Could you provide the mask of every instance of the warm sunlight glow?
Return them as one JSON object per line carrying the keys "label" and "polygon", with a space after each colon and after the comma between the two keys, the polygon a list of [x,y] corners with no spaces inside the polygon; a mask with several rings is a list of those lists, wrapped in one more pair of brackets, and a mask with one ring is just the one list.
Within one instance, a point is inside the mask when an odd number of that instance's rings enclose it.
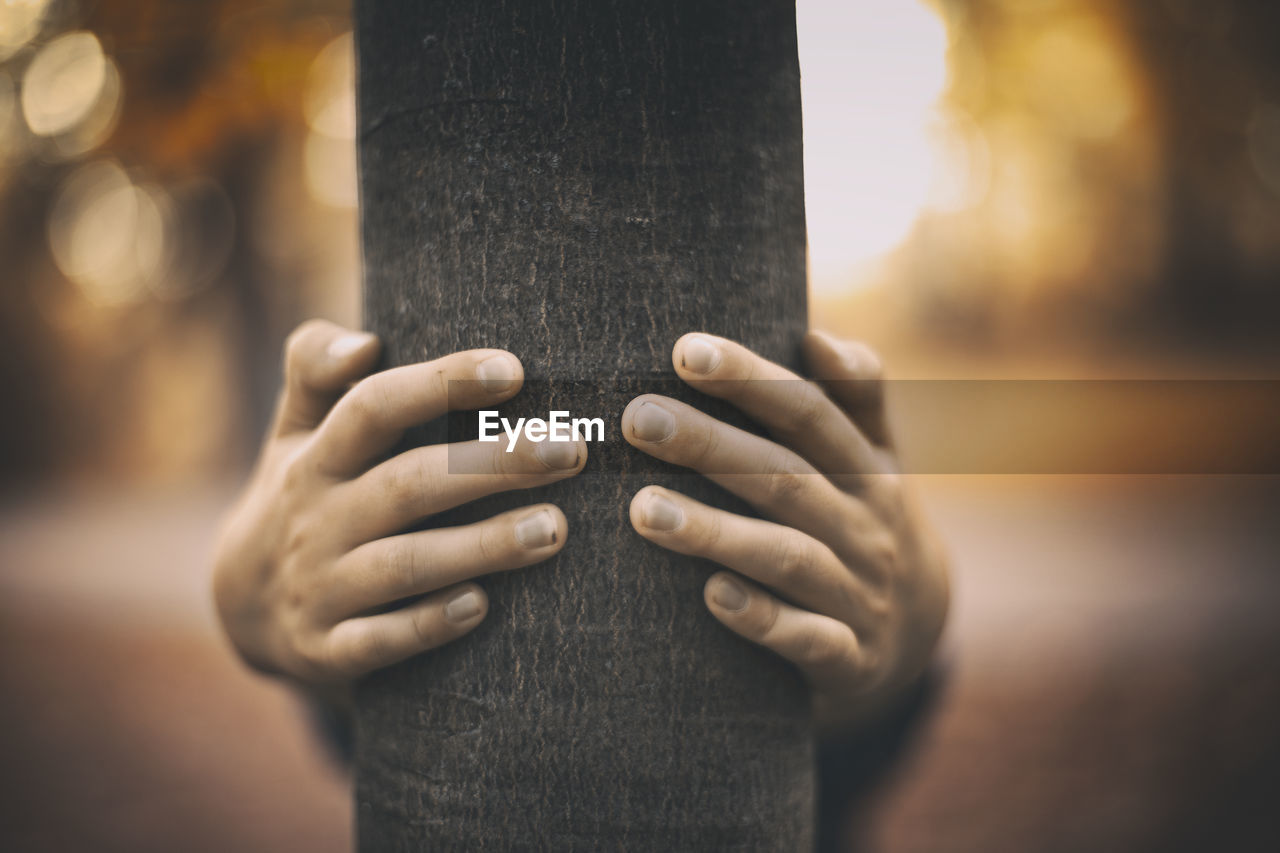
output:
{"label": "warm sunlight glow", "polygon": [[334,138],[355,139],[354,51],[352,34],[348,32],[332,41],[319,53],[309,69],[303,105],[304,114],[308,124],[314,130]]}
{"label": "warm sunlight glow", "polygon": [[306,186],[316,200],[333,207],[354,208],[358,201],[355,146],[355,106],[353,38],[348,32],[330,42],[316,57],[309,71],[303,107],[305,117],[311,129],[304,144],[303,161]]}
{"label": "warm sunlight glow", "polygon": [[1107,139],[1115,133],[1132,112],[1134,98],[1127,68],[1106,26],[1094,16],[1079,15],[1064,19],[1053,28],[1022,46],[1023,55],[1015,58],[1036,93],[1039,112],[1063,134],[1089,139]]}
{"label": "warm sunlight glow", "polygon": [[940,17],[916,0],[799,0],[797,15],[804,115],[806,190],[811,283],[818,289],[847,288],[852,271],[899,246],[935,193],[949,206],[964,202],[971,193],[964,181],[939,188],[936,174],[940,148],[951,162],[970,159],[966,142],[937,142],[929,130],[938,128],[934,110],[946,83],[946,33]]}

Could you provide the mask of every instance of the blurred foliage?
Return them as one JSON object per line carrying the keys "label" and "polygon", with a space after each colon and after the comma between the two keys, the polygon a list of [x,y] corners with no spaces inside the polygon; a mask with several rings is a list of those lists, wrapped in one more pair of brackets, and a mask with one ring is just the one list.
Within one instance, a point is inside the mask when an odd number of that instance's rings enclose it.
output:
{"label": "blurred foliage", "polygon": [[1275,118],[1280,100],[1280,57],[1274,50],[1274,34],[1280,31],[1280,5],[1252,0],[1222,2],[1077,0],[941,0],[934,4],[947,23],[949,77],[941,112],[966,130],[980,157],[961,151],[960,168],[983,169],[981,198],[955,211],[926,210],[903,245],[864,276],[868,287],[821,303],[828,325],[872,340],[928,376],[954,352],[994,362],[984,372],[1026,374],[1058,361],[1083,358],[1099,362],[1119,352],[1146,352],[1145,360],[1173,359],[1184,373],[1190,361],[1228,359],[1237,364],[1274,364],[1280,317],[1280,182],[1267,177],[1280,167],[1280,137]]}
{"label": "blurred foliage", "polygon": [[[77,157],[62,156],[56,141],[31,133],[18,118],[9,122],[2,140],[8,155],[0,159],[0,257],[5,257],[6,281],[0,296],[0,331],[6,339],[6,357],[0,370],[10,413],[0,424],[0,468],[16,481],[35,475],[82,473],[143,480],[238,469],[249,456],[275,388],[280,340],[302,314],[324,313],[354,322],[354,212],[313,203],[303,186],[299,152],[307,131],[301,107],[311,65],[322,48],[349,28],[348,4],[335,2],[220,2],[176,3],[124,0],[78,3],[53,1],[46,6],[38,34],[0,65],[0,72],[19,82],[40,48],[70,29],[95,33],[123,81],[122,107],[112,133],[103,143]],[[172,196],[191,181],[202,179],[226,197],[234,217],[231,250],[198,290],[159,281],[113,304],[101,304],[100,292],[64,276],[49,253],[45,234],[62,189],[83,162],[119,163],[138,184]],[[128,230],[105,223],[99,229],[103,238],[127,243]],[[199,254],[199,238],[183,246]],[[197,237],[208,234],[196,218]]]}
{"label": "blurred foliage", "polygon": [[[1280,4],[1258,0],[934,0],[922,7],[798,0],[829,38],[805,58],[810,186],[832,185],[834,194],[811,190],[815,325],[868,339],[888,352],[897,375],[1016,374],[1107,374],[1109,353],[1139,351],[1146,370],[1178,373],[1200,354],[1235,353],[1238,364],[1271,364],[1280,313],[1280,55],[1274,50]],[[12,488],[39,478],[146,481],[236,473],[250,459],[278,379],[278,347],[291,325],[312,314],[356,324],[358,266],[350,111],[349,3],[120,0],[12,0],[0,8],[0,325],[6,356],[0,364],[7,414],[0,421],[0,468]],[[873,230],[897,196],[890,187],[859,195],[867,175],[906,181],[923,168],[932,178],[914,183],[899,235],[878,236],[855,265],[825,251]],[[43,50],[70,32],[93,34],[46,56],[40,74],[33,71]],[[896,115],[907,96],[920,98],[921,117]],[[813,129],[837,127],[835,146]]]}

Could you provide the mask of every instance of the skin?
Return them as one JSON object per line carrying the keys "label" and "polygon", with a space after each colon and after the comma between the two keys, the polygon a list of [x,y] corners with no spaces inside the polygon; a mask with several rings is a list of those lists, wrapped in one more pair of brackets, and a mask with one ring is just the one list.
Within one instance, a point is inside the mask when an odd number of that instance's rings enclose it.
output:
{"label": "skin", "polygon": [[[533,443],[522,438],[513,454],[498,443],[424,447],[389,455],[406,429],[455,409],[490,408],[518,393],[524,377],[518,358],[502,350],[474,350],[372,374],[380,349],[376,337],[313,320],[295,330],[286,347],[284,389],[252,479],[225,520],[215,553],[213,592],[225,631],[246,663],[340,702],[359,676],[463,637],[484,619],[489,603],[476,577],[533,565],[559,552],[568,536],[566,518],[554,504],[536,504],[471,525],[400,534],[415,521],[488,494],[556,482],[583,470],[586,443]],[[749,434],[668,397],[642,394],[622,415],[623,436],[637,449],[704,474],[758,509],[760,519],[735,515],[654,485],[641,489],[630,504],[634,530],[659,546],[725,566],[708,580],[703,595],[710,612],[730,629],[794,662],[812,685],[817,723],[824,735],[849,731],[882,711],[927,666],[949,603],[943,554],[896,472],[884,419],[879,360],[866,348],[811,331],[804,341],[805,364],[815,380],[806,380],[730,341],[701,333],[683,336],[672,349],[675,372],[695,389],[730,402],[768,430],[770,439]],[[448,454],[467,453],[467,476],[449,476]],[[477,380],[456,385],[467,390],[450,401],[448,380]]]}

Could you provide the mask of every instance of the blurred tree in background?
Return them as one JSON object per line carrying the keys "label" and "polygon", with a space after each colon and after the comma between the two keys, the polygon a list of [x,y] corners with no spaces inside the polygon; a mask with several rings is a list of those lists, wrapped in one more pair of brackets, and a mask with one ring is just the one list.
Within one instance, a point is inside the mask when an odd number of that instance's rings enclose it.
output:
{"label": "blurred tree in background", "polygon": [[[11,478],[89,469],[144,480],[213,471],[246,461],[274,390],[279,341],[300,316],[320,312],[355,321],[355,268],[353,131],[341,99],[350,100],[348,17],[345,3],[163,2],[11,3],[0,10],[0,256],[5,258],[5,283],[0,296],[0,330],[7,343],[2,375],[10,414],[0,426],[0,465]],[[315,189],[308,167],[323,177]]]}

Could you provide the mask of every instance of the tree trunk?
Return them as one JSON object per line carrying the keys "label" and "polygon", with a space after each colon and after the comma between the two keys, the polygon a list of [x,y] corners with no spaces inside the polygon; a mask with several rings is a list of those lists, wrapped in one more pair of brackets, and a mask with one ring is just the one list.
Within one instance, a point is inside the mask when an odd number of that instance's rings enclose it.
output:
{"label": "tree trunk", "polygon": [[[740,340],[772,360],[794,365],[806,319],[800,102],[793,1],[559,0],[525,4],[482,0],[356,0],[366,324],[385,340],[388,364],[408,363],[472,347],[506,347],[522,359],[528,381],[508,410],[543,417],[551,407],[607,420],[607,443],[591,445],[587,470],[580,477],[545,489],[497,496],[431,521],[454,524],[544,499],[563,507],[571,530],[564,551],[549,563],[484,580],[492,611],[474,634],[365,680],[357,695],[357,834],[361,850],[538,849],[564,850],[805,849],[811,845],[814,801],[813,756],[807,692],[791,667],[724,630],[705,609],[701,591],[711,565],[660,550],[634,534],[627,505],[638,489],[654,481],[718,505],[744,509],[706,481],[650,460],[620,441],[618,418],[631,395],[652,389],[694,401],[698,395],[673,387],[669,352],[679,334],[698,329]],[[439,426],[414,440],[444,440]]]}

